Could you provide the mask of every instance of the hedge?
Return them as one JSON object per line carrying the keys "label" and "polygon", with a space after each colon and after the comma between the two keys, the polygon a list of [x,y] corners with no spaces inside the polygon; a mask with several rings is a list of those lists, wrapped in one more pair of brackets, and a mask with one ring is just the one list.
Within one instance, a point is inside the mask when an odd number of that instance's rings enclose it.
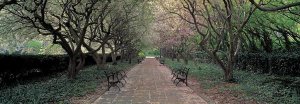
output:
{"label": "hedge", "polygon": [[[62,72],[66,70],[67,70],[68,64],[69,59],[67,55],[1,55],[0,53],[0,67],[1,65],[0,74],[0,84],[9,84],[10,82],[14,82],[17,80],[22,80],[34,77],[36,77],[48,75],[53,73]],[[86,59],[85,66],[94,65],[95,65],[95,62],[91,55],[87,55]],[[112,59],[111,56],[109,54],[106,61],[111,63]],[[120,59],[119,55],[116,59]]]}
{"label": "hedge", "polygon": [[237,65],[238,69],[242,69],[249,70],[257,72],[274,74],[279,75],[285,75],[296,76],[300,76],[300,69],[299,71],[300,65],[300,54],[299,54],[296,52],[290,52],[286,53],[246,53],[240,54],[237,61]]}

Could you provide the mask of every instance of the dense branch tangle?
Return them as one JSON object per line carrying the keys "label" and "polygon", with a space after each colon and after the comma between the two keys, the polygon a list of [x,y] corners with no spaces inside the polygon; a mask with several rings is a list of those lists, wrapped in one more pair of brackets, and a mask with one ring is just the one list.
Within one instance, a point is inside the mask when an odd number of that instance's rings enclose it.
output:
{"label": "dense branch tangle", "polygon": [[[253,0],[183,0],[179,1],[168,1],[166,4],[162,6],[170,15],[166,17],[176,16],[190,25],[182,25],[182,27],[189,28],[198,35],[198,39],[196,39],[196,44],[206,53],[223,69],[226,82],[233,80],[232,70],[240,50],[242,49],[249,48],[258,44],[257,41],[261,41],[261,46],[268,52],[272,52],[272,39],[277,38],[277,44],[285,44],[285,48],[289,50],[293,47],[295,47],[294,42],[299,47],[298,25],[299,21],[299,2],[295,0],[286,1],[282,0],[275,1],[269,0],[256,0],[258,3]],[[280,16],[280,18],[273,17],[269,14],[272,19],[271,21],[264,17],[268,13],[261,13],[261,11],[278,11],[275,16]],[[163,45],[161,46],[168,50],[180,49],[173,45]],[[160,34],[171,34],[173,33],[164,32],[160,30]],[[170,35],[164,35],[162,41],[166,41],[165,37]],[[173,25],[168,27],[172,28],[165,29],[172,31]],[[285,24],[286,19],[291,21]],[[173,20],[171,24],[176,24]],[[176,54],[181,52],[177,51]],[[256,20],[259,16],[260,18]],[[260,22],[262,23],[255,23]]]}
{"label": "dense branch tangle", "polygon": [[[300,2],[296,2],[288,4],[284,4],[279,6],[271,7],[265,7],[260,4],[256,3],[255,0],[249,0],[250,2],[256,6],[259,10],[264,11],[277,11],[284,10],[294,7],[299,7],[300,6]],[[263,0],[260,0],[260,2],[263,2]]]}
{"label": "dense branch tangle", "polygon": [[[179,2],[180,7],[173,7],[174,9],[167,9],[169,13],[177,15],[181,19],[185,21],[190,24],[191,28],[200,36],[200,40],[198,44],[200,48],[206,52],[223,70],[225,75],[225,81],[232,81],[233,79],[232,70],[239,50],[241,46],[241,38],[244,28],[248,22],[251,16],[256,9],[253,5],[249,5],[246,1],[238,0],[224,0],[220,1],[210,0],[183,0]],[[225,53],[225,57],[224,59],[221,55]],[[178,11],[171,11],[176,10]]]}
{"label": "dense branch tangle", "polygon": [[[45,35],[49,35],[53,36],[53,44],[60,44],[69,56],[70,57],[69,66],[68,73],[69,71],[69,78],[75,78],[75,76],[78,72],[83,67],[85,60],[83,52],[82,47],[86,48],[89,54],[93,54],[94,57],[98,65],[99,59],[99,55],[97,54],[100,49],[102,49],[102,54],[105,55],[105,45],[110,43],[112,39],[118,39],[118,44],[113,45],[120,45],[122,42],[121,38],[114,38],[120,36],[123,32],[119,32],[121,34],[116,34],[120,29],[119,28],[130,27],[132,21],[136,21],[134,18],[138,16],[139,11],[135,14],[131,14],[128,12],[123,17],[118,14],[126,13],[121,9],[127,8],[132,9],[131,13],[133,13],[144,2],[137,2],[134,4],[132,4],[133,0],[125,0],[127,1],[119,0],[28,0],[25,2],[17,1],[13,0],[9,1],[5,0],[1,5],[5,12],[12,14],[12,16],[17,17],[16,21],[22,23],[28,27],[36,29],[40,34]],[[131,38],[129,41],[133,40]]]}

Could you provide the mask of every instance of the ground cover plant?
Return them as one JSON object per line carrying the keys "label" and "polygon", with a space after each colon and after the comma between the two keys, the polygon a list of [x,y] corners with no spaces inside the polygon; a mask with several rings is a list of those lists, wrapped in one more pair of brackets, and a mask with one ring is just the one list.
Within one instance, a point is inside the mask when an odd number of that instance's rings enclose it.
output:
{"label": "ground cover plant", "polygon": [[[65,72],[43,78],[34,80],[11,87],[2,89],[0,91],[0,103],[6,104],[27,103],[35,104],[46,103],[69,103],[69,98],[79,96],[83,96],[96,90],[96,88],[102,85],[105,79],[104,74],[104,70],[95,66],[90,66],[80,71],[78,76],[73,80],[68,79],[66,76]],[[122,70],[123,69],[127,69],[133,66],[134,64],[135,63],[129,64],[127,63],[129,62],[119,62],[119,64],[115,67]]]}
{"label": "ground cover plant", "polygon": [[[296,91],[299,89],[299,77],[278,76],[274,75],[269,75],[258,73],[254,73],[250,71],[240,70],[234,70],[234,73],[238,79],[237,83],[232,86],[219,86],[224,83],[223,80],[223,75],[221,70],[218,66],[214,64],[204,63],[197,63],[195,64],[191,62],[187,65],[183,62],[173,61],[167,58],[165,64],[171,68],[177,67],[182,65],[190,68],[190,75],[198,79],[201,86],[206,90],[211,89],[218,86],[220,92],[225,91],[241,92],[242,94],[236,95],[242,99],[254,99],[262,103],[273,103],[296,104],[300,102],[299,96],[299,92]],[[292,81],[291,82],[298,85],[297,87],[292,84],[284,84],[288,81]]]}

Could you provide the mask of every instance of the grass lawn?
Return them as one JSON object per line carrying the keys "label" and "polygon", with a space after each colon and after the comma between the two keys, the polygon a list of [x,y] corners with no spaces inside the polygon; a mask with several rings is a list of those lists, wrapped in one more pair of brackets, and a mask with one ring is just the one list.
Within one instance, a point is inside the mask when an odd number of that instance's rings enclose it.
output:
{"label": "grass lawn", "polygon": [[[69,97],[83,96],[90,92],[91,92],[95,91],[97,87],[101,85],[100,79],[104,78],[103,75],[104,75],[104,71],[103,70],[99,70],[96,66],[90,66],[80,71],[80,72],[76,79],[72,80],[67,79],[65,73],[63,73],[59,75],[55,75],[51,76],[45,80],[41,80],[31,81],[27,83],[23,84],[20,84],[12,87],[6,88],[0,90],[0,104],[14,104],[23,103],[28,104],[26,103],[33,104],[56,103],[69,103]],[[123,63],[119,62],[117,66],[118,67],[124,69],[128,68],[134,65],[134,64]]]}
{"label": "grass lawn", "polygon": [[[191,69],[189,74],[197,79],[201,85],[205,90],[208,90],[214,87],[220,87],[219,90],[220,92],[224,91],[228,91],[239,92],[243,94],[238,96],[242,99],[254,99],[259,102],[267,103],[286,104],[300,104],[300,97],[297,93],[295,88],[291,87],[292,84],[286,85],[283,83],[288,80],[289,81],[299,82],[300,78],[294,77],[282,77],[271,75],[263,74],[259,74],[251,72],[239,70],[234,70],[234,75],[238,82],[232,86],[217,86],[223,84],[223,73],[221,69],[217,66],[213,64],[201,63],[194,64],[194,63],[190,61],[189,65],[185,65]],[[181,62],[173,61],[167,58],[165,64],[171,68],[172,68],[176,67],[180,65],[184,65],[183,63]]]}

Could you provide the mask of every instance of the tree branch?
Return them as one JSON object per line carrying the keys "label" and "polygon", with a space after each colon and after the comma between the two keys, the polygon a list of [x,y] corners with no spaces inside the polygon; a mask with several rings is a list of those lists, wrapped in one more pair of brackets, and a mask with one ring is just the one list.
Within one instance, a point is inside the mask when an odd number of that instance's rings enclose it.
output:
{"label": "tree branch", "polygon": [[256,6],[259,10],[264,11],[277,11],[286,9],[297,6],[300,6],[300,2],[297,2],[289,4],[281,5],[283,6],[273,7],[272,8],[270,7],[271,8],[264,7],[257,3],[253,0],[249,0],[250,2]]}

